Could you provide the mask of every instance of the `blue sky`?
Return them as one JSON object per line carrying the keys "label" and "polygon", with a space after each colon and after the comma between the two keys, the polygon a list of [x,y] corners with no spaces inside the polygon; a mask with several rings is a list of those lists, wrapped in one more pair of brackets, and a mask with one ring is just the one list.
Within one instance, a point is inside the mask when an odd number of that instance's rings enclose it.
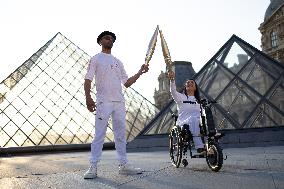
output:
{"label": "blue sky", "polygon": [[[264,18],[265,12],[270,2],[269,0],[162,0],[111,0],[107,1],[87,0],[50,0],[46,1],[40,0],[11,0],[0,2],[0,21],[1,25],[0,36],[0,81],[4,79],[59,31],[91,56],[101,51],[96,42],[97,35],[106,30],[112,31],[118,36],[111,53],[119,58],[125,65],[126,70],[129,76],[135,74],[144,61],[149,41],[157,25],[159,25],[167,42],[173,60],[191,61],[196,72],[209,60],[230,37],[235,34],[260,50],[261,35],[258,29]],[[150,71],[139,79],[132,87],[153,102],[154,89],[158,86],[157,78],[161,70],[165,71],[165,65],[159,40],[158,40],[155,52],[150,63]]]}

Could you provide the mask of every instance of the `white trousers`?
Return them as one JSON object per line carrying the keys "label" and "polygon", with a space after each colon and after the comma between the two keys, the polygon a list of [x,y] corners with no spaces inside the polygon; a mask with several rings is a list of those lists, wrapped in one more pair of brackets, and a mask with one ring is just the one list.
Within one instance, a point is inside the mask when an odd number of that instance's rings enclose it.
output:
{"label": "white trousers", "polygon": [[200,121],[200,117],[198,116],[190,116],[190,117],[183,121],[181,121],[179,125],[183,126],[185,124],[189,125],[190,132],[192,133],[193,137],[194,144],[196,149],[199,148],[204,148],[204,145],[201,139],[201,137],[199,137],[200,133],[200,129],[199,125]]}
{"label": "white trousers", "polygon": [[115,146],[117,153],[117,158],[119,162],[119,164],[123,164],[127,163],[126,147],[125,124],[126,115],[125,108],[125,103],[123,102],[102,102],[104,103],[99,103],[97,104],[95,124],[95,135],[91,145],[91,152],[90,163],[93,164],[97,164],[101,159],[103,145],[108,123],[110,116],[112,116],[112,122],[113,130],[114,134]]}

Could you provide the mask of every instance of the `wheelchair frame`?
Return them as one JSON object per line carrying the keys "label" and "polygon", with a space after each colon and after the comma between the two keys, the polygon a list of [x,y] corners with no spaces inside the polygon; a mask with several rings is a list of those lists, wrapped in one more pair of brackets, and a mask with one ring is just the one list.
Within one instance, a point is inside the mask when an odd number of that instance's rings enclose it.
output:
{"label": "wheelchair frame", "polygon": [[[214,102],[203,99],[200,104],[201,117],[200,130],[201,137],[204,144],[205,154],[193,154],[192,149],[194,146],[193,137],[197,137],[191,134],[190,130],[186,128],[189,125],[184,125],[183,127],[177,126],[176,123],[178,116],[172,114],[175,119],[175,125],[171,130],[169,136],[169,151],[171,160],[173,164],[177,169],[180,165],[181,162],[185,168],[188,164],[187,157],[187,150],[189,149],[191,159],[192,158],[206,158],[207,164],[211,170],[216,172],[220,170],[223,164],[223,156],[222,149],[219,144],[219,137],[216,137],[214,131],[212,134],[212,127],[210,133],[209,131],[205,112],[209,113],[208,108],[211,108],[210,105],[217,102]],[[210,119],[210,120],[214,126],[215,128],[214,121],[212,115],[208,115]],[[183,103],[188,103],[195,104],[195,102],[185,101]]]}

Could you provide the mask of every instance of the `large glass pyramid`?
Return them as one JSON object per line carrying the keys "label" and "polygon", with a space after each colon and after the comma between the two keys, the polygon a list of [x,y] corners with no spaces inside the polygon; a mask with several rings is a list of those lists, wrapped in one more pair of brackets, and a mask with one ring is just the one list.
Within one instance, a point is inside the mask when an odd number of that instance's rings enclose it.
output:
{"label": "large glass pyramid", "polygon": [[[94,115],[87,110],[85,104],[85,98],[83,86],[86,67],[90,56],[74,44],[59,32],[49,41],[3,81],[0,84],[0,147],[12,147],[42,145],[72,144],[89,143],[92,141],[93,134],[92,133],[95,123]],[[137,92],[131,88],[123,91],[126,99],[127,113],[126,117],[127,121],[127,140],[130,141],[137,135],[154,116],[158,112],[157,108]],[[111,143],[114,139],[112,131],[112,126],[110,121],[105,141]]]}
{"label": "large glass pyramid", "polygon": [[[276,61],[238,37],[233,35],[209,61],[194,77],[200,89],[201,95],[204,98],[215,100],[219,103],[213,106],[213,115],[217,129],[235,129],[284,126],[284,65]],[[172,113],[177,111],[175,103],[172,101],[152,121],[140,134],[161,134],[168,133],[173,125]]]}

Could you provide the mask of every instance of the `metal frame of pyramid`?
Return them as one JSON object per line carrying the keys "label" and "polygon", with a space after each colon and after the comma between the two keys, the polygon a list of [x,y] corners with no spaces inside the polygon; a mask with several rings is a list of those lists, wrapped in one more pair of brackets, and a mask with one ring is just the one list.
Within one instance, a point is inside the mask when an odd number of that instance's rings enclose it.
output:
{"label": "metal frame of pyramid", "polygon": [[[235,35],[233,35],[207,63],[202,68],[194,77],[198,85],[202,97],[212,100],[215,100],[219,103],[213,105],[213,115],[217,129],[241,129],[252,128],[277,127],[284,126],[284,66],[279,62],[271,58]],[[175,103],[172,100],[141,132],[139,135],[160,134],[167,134],[173,125],[172,113],[177,111]]]}
{"label": "metal frame of pyramid", "polygon": [[[4,80],[0,84],[0,147],[10,147],[33,146],[70,144],[79,144],[90,143],[93,137],[92,133],[95,125],[94,113],[90,113],[85,106],[85,98],[83,86],[86,69],[90,56],[60,33],[58,33]],[[123,91],[126,99],[126,132],[127,140],[130,141],[143,129],[156,114],[158,110],[154,105],[132,88]],[[112,129],[112,123],[109,121],[105,142],[113,142],[114,140]]]}

